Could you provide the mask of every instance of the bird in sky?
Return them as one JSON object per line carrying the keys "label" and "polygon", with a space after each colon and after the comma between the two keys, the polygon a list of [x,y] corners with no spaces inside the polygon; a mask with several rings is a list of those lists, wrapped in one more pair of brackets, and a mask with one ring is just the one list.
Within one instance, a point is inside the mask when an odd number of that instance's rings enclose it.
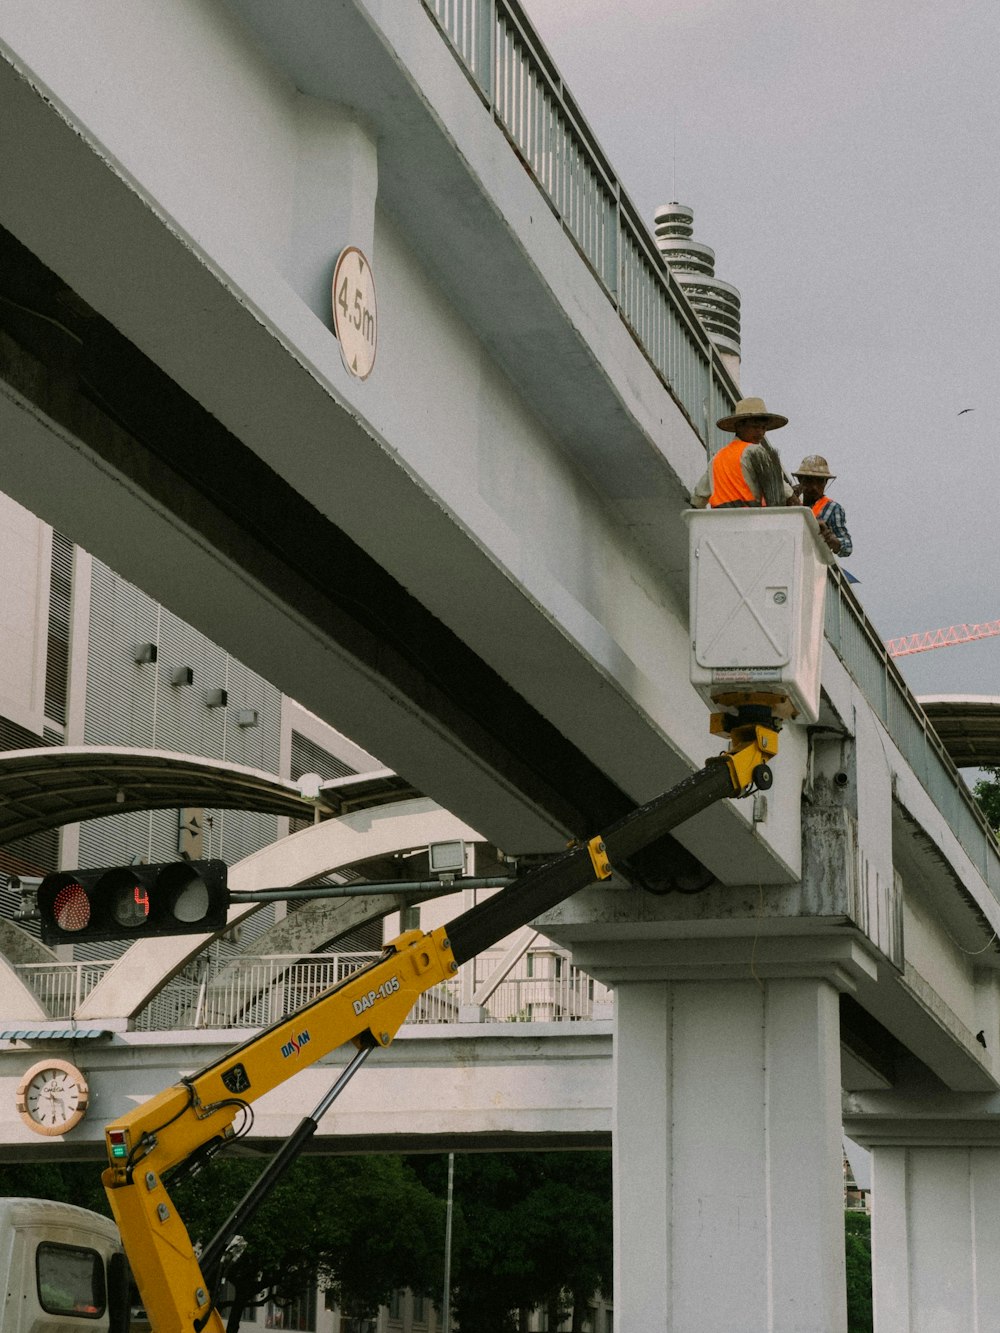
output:
{"label": "bird in sky", "polygon": [[962,415],[968,412],[975,410],[974,408],[968,408],[959,410],[958,415]]}

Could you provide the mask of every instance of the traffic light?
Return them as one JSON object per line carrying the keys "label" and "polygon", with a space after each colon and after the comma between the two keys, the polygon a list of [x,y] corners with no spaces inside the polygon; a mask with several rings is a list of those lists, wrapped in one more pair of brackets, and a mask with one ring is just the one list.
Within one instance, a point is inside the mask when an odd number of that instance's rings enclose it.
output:
{"label": "traffic light", "polygon": [[45,876],[38,888],[37,901],[43,942],[51,944],[91,940],[130,940],[147,937],[210,932],[225,928],[229,901],[226,864],[219,860],[177,861],[161,864],[62,871]]}

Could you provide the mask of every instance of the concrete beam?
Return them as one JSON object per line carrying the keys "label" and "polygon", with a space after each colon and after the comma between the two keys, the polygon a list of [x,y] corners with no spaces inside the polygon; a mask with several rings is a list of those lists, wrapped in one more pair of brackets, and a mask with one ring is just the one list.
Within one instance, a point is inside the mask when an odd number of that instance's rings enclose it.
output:
{"label": "concrete beam", "polygon": [[[611,1130],[611,1026],[610,1022],[563,1024],[476,1024],[403,1027],[392,1045],[374,1055],[320,1123],[316,1151],[335,1152],[609,1146]],[[0,1051],[0,1161],[104,1158],[103,1124],[177,1081],[178,1074],[198,1071],[252,1032],[198,1033],[115,1034],[109,1042],[60,1046],[58,1054],[75,1061],[84,1071],[92,1088],[88,1116],[68,1137],[43,1140],[25,1126],[14,1109],[14,1091],[26,1068],[41,1058],[39,1049],[12,1048]],[[347,1046],[256,1102],[248,1148],[273,1149],[318,1104],[355,1050]]]}
{"label": "concrete beam", "polygon": [[[308,67],[291,69],[282,44],[259,44],[217,6],[186,0],[150,28],[121,23],[121,10],[98,3],[73,30],[29,4],[4,10],[3,222],[67,284],[285,484],[369,554],[591,766],[591,780],[645,800],[705,758],[704,711],[688,685],[681,525],[674,521],[705,458],[697,439],[484,110],[423,10],[350,4],[296,7],[294,25]],[[498,762],[511,734],[511,709],[497,703],[490,733],[458,735],[425,693],[385,676],[386,661],[358,663],[317,615],[316,589],[274,587],[275,561],[254,560],[232,526],[218,550],[218,521],[193,522],[199,503],[190,489],[176,516],[173,498],[155,493],[161,465],[131,459],[131,471],[80,449],[69,432],[27,410],[10,418],[10,437],[25,444],[6,475],[17,495],[510,851],[554,849],[574,822],[584,822],[601,802],[574,800],[583,821],[544,796],[528,763],[518,773]],[[360,132],[370,120],[380,141],[373,258],[389,333],[376,376],[352,383],[327,325],[288,263],[303,135],[315,149],[316,118],[302,115],[300,89],[351,106]],[[787,820],[756,832],[727,804],[678,836],[724,878],[739,854],[766,881],[794,875],[799,847]],[[526,346],[523,324],[537,325],[548,354],[545,373],[512,380],[505,358]],[[478,262],[445,278],[425,246],[433,230],[438,250],[479,237]],[[116,99],[93,96],[80,43],[115,84]],[[514,283],[526,303],[517,322],[483,283]],[[498,312],[487,342],[465,323],[466,305]],[[570,415],[540,416],[555,377]],[[412,199],[403,163],[429,173]],[[219,182],[244,169],[220,209]],[[216,500],[246,469],[229,467],[227,483],[213,485]],[[262,516],[273,547],[281,512]],[[76,216],[50,202],[71,189]],[[115,410],[125,421],[139,410],[144,395]],[[41,444],[38,428],[56,430],[58,447]],[[441,214],[442,190],[462,203]],[[598,458],[609,496],[594,488]]]}

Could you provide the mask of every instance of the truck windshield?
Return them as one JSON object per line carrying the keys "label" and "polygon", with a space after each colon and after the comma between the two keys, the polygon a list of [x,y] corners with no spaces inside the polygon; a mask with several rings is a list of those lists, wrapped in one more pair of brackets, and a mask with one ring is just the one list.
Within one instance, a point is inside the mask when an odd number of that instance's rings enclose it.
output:
{"label": "truck windshield", "polygon": [[48,1313],[96,1319],[104,1314],[106,1303],[106,1286],[103,1259],[97,1251],[87,1248],[42,1241],[38,1246],[36,1253],[38,1296],[42,1308]]}

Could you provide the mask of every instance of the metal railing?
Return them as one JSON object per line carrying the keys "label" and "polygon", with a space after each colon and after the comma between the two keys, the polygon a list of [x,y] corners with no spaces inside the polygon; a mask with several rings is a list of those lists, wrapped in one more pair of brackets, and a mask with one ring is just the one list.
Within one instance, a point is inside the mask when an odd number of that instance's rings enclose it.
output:
{"label": "metal railing", "polygon": [[[351,953],[311,955],[266,955],[239,959],[214,978],[207,972],[200,978],[182,974],[171,979],[137,1015],[133,1025],[136,1031],[157,1031],[265,1027],[295,1012],[354,971],[379,957],[376,953]],[[594,1017],[594,1005],[608,1004],[610,992],[564,959],[556,976],[525,976],[526,963],[500,984],[486,1005],[484,1017],[489,1022],[577,1021]],[[20,963],[15,970],[43,1003],[51,1019],[69,1019],[113,963]],[[461,974],[421,995],[406,1021],[412,1024],[436,1024],[460,1021],[463,979]],[[490,971],[496,960],[489,957],[477,959],[480,978]]]}
{"label": "metal railing", "polygon": [[838,569],[829,572],[825,610],[825,636],[922,785],[947,822],[995,898],[1000,902],[1000,847],[985,817],[915,696],[910,691],[889,653]]}
{"label": "metal railing", "polygon": [[[558,71],[516,0],[421,0],[480,95],[639,345],[706,446],[725,442],[713,423],[738,395],[709,338],[675,281],[650,235],[564,85]],[[996,839],[914,696],[909,691],[844,580],[832,575],[827,607],[827,637],[996,896],[1000,900],[1000,860]]]}
{"label": "metal railing", "polygon": [[27,963],[15,965],[17,974],[43,1005],[50,1017],[58,1019],[71,1018],[83,1000],[98,983],[114,963],[108,962]]}
{"label": "metal railing", "polygon": [[[595,981],[575,967],[561,977],[543,978],[513,977],[501,982],[486,1005],[489,1020],[495,1022],[559,1022],[589,1020],[595,1018]],[[610,996],[602,994],[596,1002],[610,1005]]]}
{"label": "metal railing", "polygon": [[[164,1013],[161,996],[138,1017],[137,1025],[176,1026],[182,1004],[186,1026],[209,1027],[263,1026],[283,1018],[313,1000],[355,970],[379,958],[377,953],[345,953],[309,956],[275,955],[241,959],[200,990],[191,982],[175,1004]],[[557,976],[533,977],[515,973],[499,985],[485,1007],[486,1021],[572,1021],[592,1017],[594,1003],[605,1001],[609,992],[565,959]],[[421,995],[407,1019],[407,1023],[432,1024],[459,1021],[463,980],[461,973],[453,980],[443,983]],[[479,969],[489,970],[496,960],[478,959]]]}
{"label": "metal railing", "polygon": [[421,0],[465,72],[639,346],[706,446],[725,442],[714,423],[740,396],[709,336],[670,271],[645,223],[618,181],[596,139],[566,89],[555,66],[516,0]]}

